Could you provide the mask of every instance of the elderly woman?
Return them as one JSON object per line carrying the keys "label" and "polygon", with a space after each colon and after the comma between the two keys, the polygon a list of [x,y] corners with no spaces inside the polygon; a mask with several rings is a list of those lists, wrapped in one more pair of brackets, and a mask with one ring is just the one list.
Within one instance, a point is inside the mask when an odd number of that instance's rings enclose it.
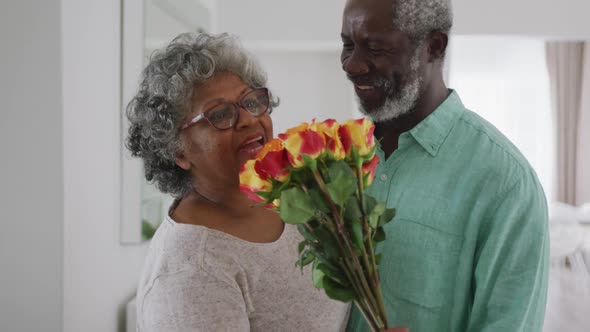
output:
{"label": "elderly woman", "polygon": [[273,135],[270,113],[277,104],[266,86],[266,75],[253,57],[243,49],[235,39],[227,35],[182,34],[165,49],[155,53],[143,73],[143,79],[137,94],[128,106],[127,115],[131,124],[127,144],[133,155],[143,159],[146,179],[154,182],[160,190],[177,198],[151,242],[138,290],[138,325],[140,331],[337,331],[345,328],[348,306],[331,300],[313,286],[308,269],[303,273],[295,266],[299,236],[296,229],[283,223],[276,213],[252,204],[239,190],[238,174],[242,164],[253,157]]}

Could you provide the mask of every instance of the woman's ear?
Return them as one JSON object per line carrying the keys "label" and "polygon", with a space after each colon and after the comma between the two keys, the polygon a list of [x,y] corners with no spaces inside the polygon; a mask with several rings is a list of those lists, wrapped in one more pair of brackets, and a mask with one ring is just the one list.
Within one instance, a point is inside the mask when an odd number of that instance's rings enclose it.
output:
{"label": "woman's ear", "polygon": [[186,157],[184,153],[185,152],[181,152],[176,155],[175,163],[180,167],[185,170],[189,170],[191,165],[190,166],[190,161]]}
{"label": "woman's ear", "polygon": [[[191,165],[190,161],[185,152],[186,150],[186,146],[181,147],[176,154],[175,161],[176,164],[181,168],[188,171],[191,167]],[[182,144],[185,145],[187,144]]]}

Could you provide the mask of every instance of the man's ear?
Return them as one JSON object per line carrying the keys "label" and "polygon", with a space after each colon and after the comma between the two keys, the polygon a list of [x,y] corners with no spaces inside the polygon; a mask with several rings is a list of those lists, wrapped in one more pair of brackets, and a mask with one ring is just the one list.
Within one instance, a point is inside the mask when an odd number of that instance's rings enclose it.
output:
{"label": "man's ear", "polygon": [[442,60],[444,57],[447,49],[448,43],[448,35],[445,33],[436,31],[430,34],[429,38],[428,47],[429,62],[433,62],[437,60]]}

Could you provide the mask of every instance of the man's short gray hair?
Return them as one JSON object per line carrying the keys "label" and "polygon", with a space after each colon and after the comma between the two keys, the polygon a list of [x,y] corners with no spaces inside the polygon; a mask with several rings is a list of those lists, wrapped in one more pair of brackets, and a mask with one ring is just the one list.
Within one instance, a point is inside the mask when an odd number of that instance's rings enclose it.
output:
{"label": "man's short gray hair", "polygon": [[[190,33],[184,33],[175,38],[167,47],[153,53],[150,58],[149,63],[142,73],[142,80],[136,95],[127,106],[126,114],[130,123],[126,145],[133,155],[143,160],[146,180],[155,182],[159,190],[180,198],[192,189],[190,173],[176,165],[175,161],[177,153],[183,150],[183,143],[180,138],[180,129],[190,109],[190,101],[198,91],[195,87],[211,79],[216,73],[229,72],[238,75],[248,87],[255,88],[266,86],[267,76],[255,58],[243,48],[237,39],[227,34],[214,35]],[[272,100],[271,107],[278,106],[278,101]]]}
{"label": "man's short gray hair", "polygon": [[394,6],[394,24],[402,31],[410,35],[413,42],[421,42],[431,33],[437,31],[443,32],[448,34],[453,26],[453,16],[451,0],[396,0]]}

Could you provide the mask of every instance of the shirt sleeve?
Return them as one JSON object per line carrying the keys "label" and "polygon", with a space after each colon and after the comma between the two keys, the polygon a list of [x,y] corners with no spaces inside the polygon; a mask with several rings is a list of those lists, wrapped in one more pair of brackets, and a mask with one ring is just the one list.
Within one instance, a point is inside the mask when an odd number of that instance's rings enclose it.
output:
{"label": "shirt sleeve", "polygon": [[204,271],[185,271],[174,274],[158,277],[151,288],[146,294],[143,305],[143,311],[137,318],[141,319],[139,332],[147,332],[167,331],[174,332],[215,331],[249,331],[250,327],[246,305],[242,292],[237,285],[232,285]]}
{"label": "shirt sleeve", "polygon": [[473,332],[510,331],[542,331],[548,286],[548,269],[549,247],[547,205],[543,192],[535,176],[531,174],[520,179],[508,190],[498,197],[496,206],[491,209],[480,231],[475,259],[473,304],[467,331]]}

